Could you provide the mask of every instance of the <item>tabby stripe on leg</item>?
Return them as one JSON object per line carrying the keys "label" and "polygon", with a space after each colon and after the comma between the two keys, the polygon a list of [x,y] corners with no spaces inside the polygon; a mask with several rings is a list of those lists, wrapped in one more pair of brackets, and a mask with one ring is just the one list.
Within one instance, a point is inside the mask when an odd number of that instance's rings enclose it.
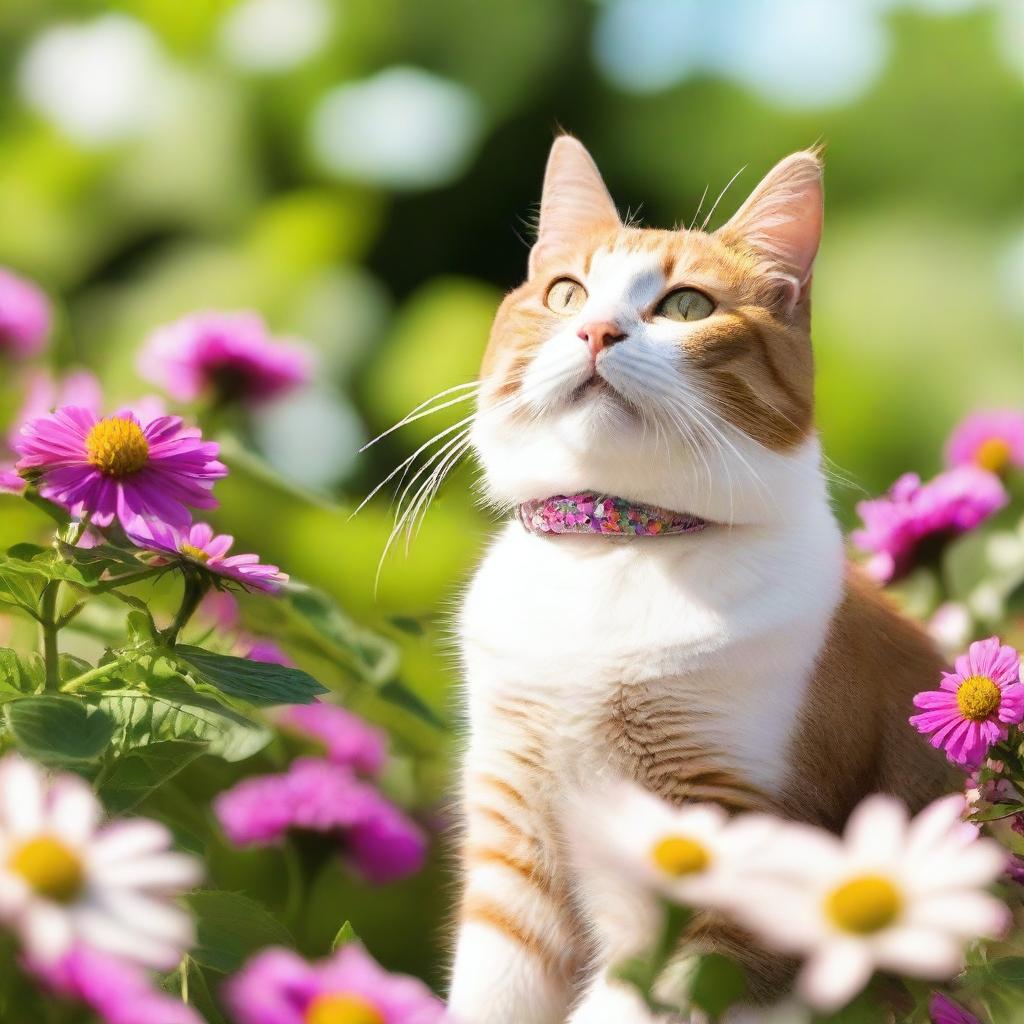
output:
{"label": "tabby stripe on leg", "polygon": [[467,894],[462,911],[463,922],[473,922],[486,925],[501,933],[540,960],[549,972],[555,973],[561,970],[563,963],[563,956],[554,950],[538,935],[518,922],[508,911],[486,896]]}

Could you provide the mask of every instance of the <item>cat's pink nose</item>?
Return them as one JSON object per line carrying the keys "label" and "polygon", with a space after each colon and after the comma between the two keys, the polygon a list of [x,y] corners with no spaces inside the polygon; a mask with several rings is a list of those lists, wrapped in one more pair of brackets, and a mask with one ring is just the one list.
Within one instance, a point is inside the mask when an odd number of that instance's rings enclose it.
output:
{"label": "cat's pink nose", "polygon": [[622,341],[626,336],[617,323],[610,321],[595,321],[584,324],[577,332],[580,339],[587,343],[591,353],[594,358],[604,349],[609,347],[617,342]]}

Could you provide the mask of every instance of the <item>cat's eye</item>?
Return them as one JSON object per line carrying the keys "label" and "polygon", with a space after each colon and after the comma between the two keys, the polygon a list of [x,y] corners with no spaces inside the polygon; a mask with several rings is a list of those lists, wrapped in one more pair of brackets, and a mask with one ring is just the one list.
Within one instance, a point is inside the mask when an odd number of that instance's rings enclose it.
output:
{"label": "cat's eye", "polygon": [[571,278],[564,277],[556,280],[550,285],[545,297],[545,305],[554,312],[564,315],[568,315],[576,312],[582,308],[587,298],[587,293],[583,285]]}
{"label": "cat's eye", "polygon": [[694,321],[706,318],[714,311],[715,306],[712,300],[702,292],[692,288],[681,288],[673,291],[663,298],[655,310],[656,315],[679,321]]}

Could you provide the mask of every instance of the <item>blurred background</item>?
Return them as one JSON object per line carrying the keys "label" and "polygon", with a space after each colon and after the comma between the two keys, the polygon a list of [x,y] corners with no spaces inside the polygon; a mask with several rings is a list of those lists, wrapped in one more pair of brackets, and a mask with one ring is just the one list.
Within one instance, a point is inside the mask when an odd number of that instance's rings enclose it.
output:
{"label": "blurred background", "polygon": [[[448,480],[411,549],[389,556],[374,594],[374,575],[392,522],[384,493],[351,521],[353,507],[389,470],[457,416],[458,407],[415,422],[361,455],[359,447],[439,390],[474,378],[496,303],[521,277],[547,148],[559,126],[579,136],[593,152],[618,203],[658,227],[689,221],[742,170],[711,222],[721,224],[777,158],[818,141],[826,143],[827,222],[814,284],[819,424],[837,476],[836,504],[848,525],[857,499],[881,491],[906,468],[929,475],[939,468],[942,441],[954,421],[973,407],[1020,403],[1024,377],[1024,7],[1020,0],[439,0],[36,0],[0,6],[0,262],[39,280],[57,303],[56,367],[87,366],[102,378],[111,407],[152,389],[136,375],[135,352],[151,329],[193,309],[257,309],[277,334],[304,338],[319,354],[314,385],[257,413],[223,485],[217,525],[289,572],[336,595],[356,617],[389,633],[403,645],[403,678],[435,711],[452,719],[455,669],[447,616],[492,526],[473,500],[474,467],[464,465]],[[448,897],[440,868],[403,887],[353,897],[357,928],[381,959],[437,979],[437,947]],[[440,796],[454,734],[410,722],[388,723],[430,766]],[[10,503],[0,522],[0,543],[21,540],[33,512]],[[328,901],[311,947],[337,929],[337,903]],[[403,932],[386,928],[403,907]]]}

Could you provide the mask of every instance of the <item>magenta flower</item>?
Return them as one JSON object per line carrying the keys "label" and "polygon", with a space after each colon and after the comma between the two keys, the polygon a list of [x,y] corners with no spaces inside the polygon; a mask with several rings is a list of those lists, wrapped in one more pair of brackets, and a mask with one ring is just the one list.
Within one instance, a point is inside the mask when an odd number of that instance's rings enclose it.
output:
{"label": "magenta flower", "polygon": [[427,843],[421,829],[370,785],[358,779],[351,770],[313,757],[294,760],[286,773],[247,778],[218,796],[214,803],[215,813],[229,839],[238,846],[272,844],[292,829],[310,830],[338,837],[347,860],[370,881],[383,884],[417,872],[422,867]]}
{"label": "magenta flower", "polygon": [[145,972],[132,965],[80,945],[52,965],[29,963],[29,968],[53,993],[82,1002],[108,1024],[203,1024],[202,1019],[194,1010],[158,989],[149,979]]}
{"label": "magenta flower", "polygon": [[199,566],[209,573],[241,584],[268,592],[274,592],[288,581],[288,576],[280,571],[277,566],[260,563],[257,554],[227,555],[235,539],[229,535],[215,535],[209,524],[195,523],[186,527],[180,527],[157,521],[137,518],[126,528],[127,535],[136,545],[147,550],[185,560]]}
{"label": "magenta flower", "polygon": [[14,467],[9,465],[0,465],[0,493],[7,493],[17,495],[22,494],[26,486],[26,482],[16,471]]}
{"label": "magenta flower", "polygon": [[323,742],[327,759],[334,764],[348,766],[367,774],[376,774],[383,766],[386,756],[387,744],[386,733],[371,726],[350,711],[332,704],[318,701],[307,705],[292,705],[282,709],[278,717],[279,724]]}
{"label": "magenta flower", "polygon": [[240,401],[256,403],[277,397],[308,381],[312,371],[312,357],[303,345],[272,339],[262,318],[255,313],[245,312],[231,313],[205,312],[187,316],[152,332],[139,358],[139,371],[144,377],[161,385],[175,398],[188,402],[202,396],[212,397],[219,402]]}
{"label": "magenta flower", "polygon": [[930,540],[937,541],[972,529],[1007,504],[1008,496],[997,476],[976,466],[961,466],[945,472],[924,485],[916,474],[908,473],[898,479],[885,497],[858,503],[857,508],[865,527],[852,533],[852,539],[857,546],[873,555],[867,564],[868,573],[883,583],[899,577],[913,568],[916,555],[923,543]]}
{"label": "magenta flower", "polygon": [[241,615],[237,599],[231,592],[213,589],[209,591],[203,598],[197,610],[197,615],[222,630],[226,631],[236,629],[240,623]]}
{"label": "magenta flower", "polygon": [[960,422],[951,434],[946,447],[946,461],[949,466],[975,465],[996,473],[1001,473],[1010,466],[1024,467],[1024,411],[1010,409],[975,412]]}
{"label": "magenta flower", "polygon": [[51,327],[51,311],[49,301],[44,293],[33,283],[4,268],[0,268],[0,354],[8,354],[18,358],[32,357],[43,349]]}
{"label": "magenta flower", "polygon": [[350,943],[326,960],[310,964],[289,950],[274,948],[257,953],[225,987],[226,1000],[237,1024],[327,1024],[331,1022],[350,1022],[354,1024],[442,1024],[446,1019],[444,1004],[419,980],[408,976],[389,974],[358,944]]}
{"label": "magenta flower", "polygon": [[944,749],[951,761],[967,767],[977,767],[993,744],[1007,738],[1009,725],[1024,721],[1024,686],[1020,682],[1020,656],[1014,648],[1001,644],[997,636],[971,643],[968,653],[956,659],[954,673],[944,673],[940,690],[917,693],[913,704],[924,711],[909,720],[921,734],[930,735],[931,746]]}
{"label": "magenta flower", "polygon": [[958,1004],[943,994],[937,992],[932,995],[929,1005],[929,1013],[932,1024],[981,1024],[978,1019]]}
{"label": "magenta flower", "polygon": [[251,638],[248,648],[243,655],[249,659],[268,664],[275,664],[288,667],[295,667],[295,662],[282,647],[272,640],[264,638]]}
{"label": "magenta flower", "polygon": [[156,518],[166,522],[184,524],[191,519],[187,506],[202,508],[217,507],[211,492],[214,482],[228,473],[226,467],[216,459],[218,445],[203,441],[198,429],[182,427],[181,418],[164,415],[143,426],[133,413],[121,412],[102,418],[82,407],[65,407],[23,425],[16,448],[21,457],[16,468],[40,472],[40,495],[68,508],[75,517],[89,513],[97,526],[108,526],[116,516],[127,529],[138,516]]}

